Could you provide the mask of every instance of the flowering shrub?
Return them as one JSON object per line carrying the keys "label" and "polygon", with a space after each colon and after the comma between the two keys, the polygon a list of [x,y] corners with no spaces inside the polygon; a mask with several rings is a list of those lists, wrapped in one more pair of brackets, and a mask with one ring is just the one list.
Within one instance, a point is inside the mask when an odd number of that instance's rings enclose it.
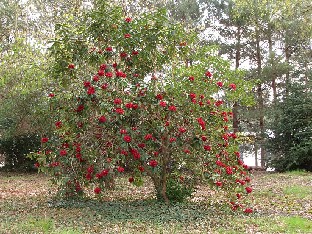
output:
{"label": "flowering shrub", "polygon": [[[138,186],[142,184],[142,176],[149,176],[154,184],[157,197],[167,202],[175,199],[180,201],[191,195],[195,184],[201,180],[209,183],[217,189],[223,189],[234,194],[230,196],[234,210],[242,206],[240,202],[244,194],[250,193],[252,189],[247,185],[250,181],[246,170],[247,166],[241,161],[238,149],[238,136],[229,130],[232,116],[230,109],[233,102],[245,98],[245,87],[239,79],[240,75],[230,70],[228,63],[214,55],[214,49],[196,48],[196,37],[191,34],[187,35],[180,26],[170,24],[162,12],[145,15],[138,19],[123,17],[119,8],[111,9],[109,18],[99,17],[107,14],[106,4],[90,13],[84,46],[92,49],[80,49],[79,54],[75,54],[76,60],[70,60],[65,66],[56,59],[56,66],[64,66],[63,70],[59,67],[55,71],[62,75],[58,91],[49,96],[53,115],[55,119],[55,136],[42,138],[42,152],[36,156],[41,170],[52,173],[54,180],[61,183],[61,190],[65,196],[70,196],[82,193],[84,187],[91,187],[97,195],[114,186],[114,176],[124,173],[126,166],[130,173],[129,182]],[[63,50],[58,53],[66,54]]]}

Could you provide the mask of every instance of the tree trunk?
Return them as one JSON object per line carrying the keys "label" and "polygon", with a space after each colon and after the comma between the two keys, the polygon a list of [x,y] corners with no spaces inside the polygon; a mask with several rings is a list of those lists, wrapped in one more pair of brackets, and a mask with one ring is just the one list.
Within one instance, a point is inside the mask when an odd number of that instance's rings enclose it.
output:
{"label": "tree trunk", "polygon": [[[264,105],[262,89],[262,83],[259,83],[257,86],[258,103],[259,117],[260,140],[260,151],[261,167],[265,167],[265,160],[266,160],[265,156],[265,152],[263,144],[264,138],[265,129],[264,122]],[[261,77],[262,65],[261,55],[260,44],[260,38],[258,25],[255,30],[256,36],[256,53],[257,69],[257,73],[259,79]]]}
{"label": "tree trunk", "polygon": [[256,142],[254,145],[255,162],[255,167],[258,167],[258,150]]}
{"label": "tree trunk", "polygon": [[[285,94],[287,98],[289,94],[290,78],[290,73],[289,68],[286,73],[285,80]],[[285,42],[285,57],[286,63],[289,67],[290,63],[290,58],[291,56],[290,47],[287,42],[286,44]]]}
{"label": "tree trunk", "polygon": [[[268,39],[269,53],[269,57],[273,64],[274,54],[273,53],[273,49],[272,32],[272,27],[270,23],[268,25]],[[276,79],[276,75],[274,72],[272,75],[272,80],[271,84],[273,95],[273,102],[275,105],[277,98],[277,94]],[[272,67],[273,65],[272,63]]]}
{"label": "tree trunk", "polygon": [[[240,64],[241,52],[241,44],[240,46],[241,38],[241,27],[239,26],[237,27],[236,36],[236,45],[235,62],[235,69],[238,69]],[[239,127],[238,112],[238,102],[234,102],[233,109],[232,107],[233,119],[233,132],[235,133],[239,131]]]}

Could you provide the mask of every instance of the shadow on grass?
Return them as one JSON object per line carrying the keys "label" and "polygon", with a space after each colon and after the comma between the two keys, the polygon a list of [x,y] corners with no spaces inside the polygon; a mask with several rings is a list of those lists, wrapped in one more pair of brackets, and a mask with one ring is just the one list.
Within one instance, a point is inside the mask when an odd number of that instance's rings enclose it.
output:
{"label": "shadow on grass", "polygon": [[121,201],[100,202],[95,200],[79,201],[64,201],[55,203],[51,206],[54,208],[76,208],[85,210],[85,215],[92,215],[110,222],[116,222],[131,221],[155,223],[163,224],[171,222],[187,224],[188,223],[200,222],[209,219],[216,219],[216,217],[224,216],[225,212],[220,209],[220,206],[214,205],[210,205],[207,203],[200,203],[190,202],[167,205],[154,199],[149,199],[145,200]]}

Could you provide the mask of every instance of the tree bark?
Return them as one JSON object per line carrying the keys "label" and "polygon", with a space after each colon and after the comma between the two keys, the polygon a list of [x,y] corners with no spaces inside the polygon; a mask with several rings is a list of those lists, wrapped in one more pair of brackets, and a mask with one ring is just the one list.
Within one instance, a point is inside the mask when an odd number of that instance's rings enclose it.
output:
{"label": "tree bark", "polygon": [[[237,28],[236,35],[236,45],[235,62],[235,69],[238,69],[240,64],[241,52],[241,28],[240,24]],[[233,119],[233,123],[232,121],[233,127],[233,132],[235,133],[239,131],[239,127],[238,112],[238,102],[234,102],[233,109],[232,107]]]}
{"label": "tree bark", "polygon": [[[265,160],[266,162],[265,152],[263,144],[265,130],[264,121],[264,105],[262,87],[262,83],[259,83],[257,86],[258,105],[259,115],[259,119],[260,139],[260,151],[261,167],[265,167]],[[261,77],[262,65],[261,53],[260,40],[260,35],[258,25],[257,25],[255,30],[256,42],[256,52],[257,70],[257,74],[259,78]]]}

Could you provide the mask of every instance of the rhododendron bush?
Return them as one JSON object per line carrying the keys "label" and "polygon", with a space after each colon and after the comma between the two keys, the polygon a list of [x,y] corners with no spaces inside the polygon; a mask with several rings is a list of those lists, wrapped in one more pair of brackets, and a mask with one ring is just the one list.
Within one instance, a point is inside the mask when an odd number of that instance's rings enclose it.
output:
{"label": "rhododendron bush", "polygon": [[214,188],[229,192],[229,199],[234,210],[241,207],[247,212],[241,202],[243,197],[252,191],[248,174],[238,151],[239,137],[231,131],[231,108],[234,101],[247,101],[246,93],[247,85],[240,80],[241,74],[231,70],[228,63],[217,56],[214,48],[199,46],[195,35],[189,32],[185,32],[181,26],[171,24],[167,19],[164,12],[159,12],[143,15],[134,19],[124,16],[119,8],[111,8],[104,4],[86,16],[86,23],[79,33],[80,39],[67,39],[73,34],[73,30],[61,28],[59,32],[60,37],[53,47],[55,60],[54,75],[59,78],[58,84],[47,98],[51,104],[51,117],[55,119],[55,131],[53,135],[42,138],[42,150],[36,155],[39,169],[51,173],[55,182],[59,184],[64,196],[72,196],[81,194],[85,188],[91,188],[96,195],[105,194],[105,190],[114,187],[114,178],[121,174],[129,175],[129,182],[136,186],[142,185],[144,176],[150,177],[155,187],[156,196],[167,203],[171,200],[179,200],[177,196],[190,195],[198,183],[208,183]]}

